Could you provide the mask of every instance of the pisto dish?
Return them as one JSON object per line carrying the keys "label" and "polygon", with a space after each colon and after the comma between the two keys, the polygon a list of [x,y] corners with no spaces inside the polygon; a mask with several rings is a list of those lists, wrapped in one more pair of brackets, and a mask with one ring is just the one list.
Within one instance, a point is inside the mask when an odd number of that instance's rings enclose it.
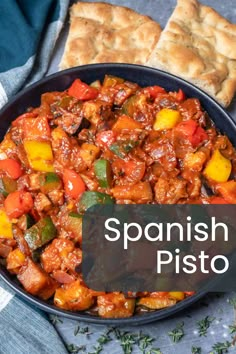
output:
{"label": "pisto dish", "polygon": [[0,260],[10,273],[14,274],[27,292],[44,300],[53,299],[54,304],[61,309],[72,311],[86,311],[104,318],[125,318],[141,311],[150,311],[169,307],[190,296],[194,292],[116,293],[100,293],[87,288],[83,281],[81,273],[82,251],[81,252],[83,211],[97,203],[114,204],[147,204],[205,203],[220,204],[236,203],[236,183],[235,179],[236,157],[235,150],[228,138],[218,132],[197,98],[186,98],[184,91],[167,92],[160,86],[141,87],[137,84],[108,74],[102,82],[98,80],[89,85],[77,79],[64,92],[47,92],[42,95],[40,107],[32,108],[14,120],[0,145]]}

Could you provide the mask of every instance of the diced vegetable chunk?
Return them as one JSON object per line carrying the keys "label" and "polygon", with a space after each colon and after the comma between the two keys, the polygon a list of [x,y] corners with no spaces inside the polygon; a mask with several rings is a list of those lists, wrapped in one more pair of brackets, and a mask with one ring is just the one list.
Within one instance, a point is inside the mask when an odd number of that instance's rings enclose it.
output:
{"label": "diced vegetable chunk", "polygon": [[156,115],[156,118],[153,127],[154,130],[165,130],[173,128],[181,119],[181,117],[180,112],[172,109],[164,108],[163,109],[159,111]]}
{"label": "diced vegetable chunk", "polygon": [[100,185],[102,188],[106,188],[111,187],[112,183],[112,173],[111,166],[109,161],[104,159],[99,159],[101,160],[97,160],[94,165],[95,174],[98,180]]}
{"label": "diced vegetable chunk", "polygon": [[19,162],[13,159],[9,159],[0,160],[0,171],[2,171],[6,173],[8,177],[12,178],[13,179],[18,179],[23,173],[23,171]]}
{"label": "diced vegetable chunk", "polygon": [[32,169],[39,171],[50,172],[54,172],[53,163],[53,155],[51,145],[49,142],[36,141],[32,140],[25,140],[24,143],[24,148],[27,154],[27,157],[30,165]]}
{"label": "diced vegetable chunk", "polygon": [[89,167],[91,166],[94,161],[98,156],[100,151],[100,148],[95,145],[86,143],[82,144],[80,154],[80,155],[87,165]]}
{"label": "diced vegetable chunk", "polygon": [[123,318],[132,316],[134,311],[135,303],[135,299],[127,299],[123,294],[115,293],[109,293],[111,294],[106,294],[98,296],[97,300],[98,306],[98,312],[101,317],[108,318]]}
{"label": "diced vegetable chunk", "polygon": [[136,202],[145,203],[151,202],[153,198],[152,191],[150,184],[147,182],[139,182],[133,185],[125,185],[115,186],[112,190],[113,196],[117,199],[124,199],[131,200]]}
{"label": "diced vegetable chunk", "polygon": [[31,259],[27,259],[27,263],[22,267],[17,277],[28,293],[35,295],[45,300],[49,299],[53,295],[55,291],[59,284],[54,280],[38,265],[34,263]]}
{"label": "diced vegetable chunk", "polygon": [[40,183],[40,190],[43,191],[41,192],[46,194],[54,190],[59,189],[62,185],[60,177],[55,173],[53,172],[48,172],[48,173],[40,175],[40,179],[39,177]]}
{"label": "diced vegetable chunk", "polygon": [[178,301],[180,301],[184,299],[185,297],[185,296],[184,292],[179,292],[175,291],[177,292],[169,292],[169,294],[168,294],[170,298],[175,299]]}
{"label": "diced vegetable chunk", "polygon": [[78,174],[74,171],[69,169],[65,169],[63,175],[63,179],[65,191],[65,194],[70,197],[74,199],[75,199],[79,198],[86,188],[85,184],[83,180],[80,176],[81,175]]}
{"label": "diced vegetable chunk", "polygon": [[236,181],[232,180],[229,181],[216,184],[216,190],[228,203],[232,204],[236,204]]}
{"label": "diced vegetable chunk", "polygon": [[219,150],[215,150],[211,158],[207,164],[203,172],[206,178],[217,182],[226,182],[228,179],[230,175],[232,167],[230,160],[226,158],[221,154]]}
{"label": "diced vegetable chunk", "polygon": [[33,199],[31,195],[31,193],[23,191],[16,191],[11,193],[5,198],[4,205],[7,215],[11,218],[17,218],[28,212],[32,209],[33,205]]}
{"label": "diced vegetable chunk", "polygon": [[28,244],[31,250],[35,250],[40,247],[52,240],[52,239],[56,237],[57,231],[50,217],[48,216],[46,217],[41,219],[34,225],[26,231],[24,237]]}
{"label": "diced vegetable chunk", "polygon": [[50,128],[48,123],[48,119],[45,117],[37,117],[35,118],[26,118],[25,117],[23,126],[24,134],[24,138],[29,140],[44,139],[49,139],[51,134],[50,133]]}
{"label": "diced vegetable chunk", "polygon": [[95,88],[90,86],[83,82],[79,79],[76,79],[72,84],[68,90],[68,94],[80,100],[86,100],[95,99],[98,95],[98,90]]}
{"label": "diced vegetable chunk", "polygon": [[12,224],[9,219],[6,213],[3,209],[0,209],[0,238],[2,238],[13,239]]}
{"label": "diced vegetable chunk", "polygon": [[137,129],[142,129],[142,125],[138,122],[136,121],[132,118],[126,115],[121,115],[118,119],[114,124],[112,128],[113,131],[118,133],[122,131],[124,129],[130,130]]}
{"label": "diced vegetable chunk", "polygon": [[94,302],[94,299],[91,290],[81,284],[79,280],[78,280],[68,284],[64,285],[64,288],[61,288],[57,289],[54,298],[54,303],[59,307],[66,310],[76,311],[80,311],[85,310],[92,306]]}
{"label": "diced vegetable chunk", "polygon": [[104,193],[91,191],[86,191],[88,192],[84,192],[82,196],[78,205],[78,208],[79,212],[87,209],[96,204],[114,204],[114,199],[109,195]]}
{"label": "diced vegetable chunk", "polygon": [[166,297],[167,298],[163,297],[142,297],[144,298],[140,298],[137,303],[138,305],[142,305],[150,309],[160,309],[172,306],[176,304],[177,300]]}
{"label": "diced vegetable chunk", "polygon": [[0,193],[2,193],[5,197],[10,193],[16,191],[17,187],[17,182],[13,179],[9,177],[5,176],[0,179]]}
{"label": "diced vegetable chunk", "polygon": [[122,78],[111,75],[105,75],[105,77],[103,83],[103,87],[107,88],[109,87],[113,87],[118,84],[122,84],[124,81],[124,79]]}
{"label": "diced vegetable chunk", "polygon": [[7,269],[17,274],[24,263],[26,258],[22,251],[18,248],[17,248],[10,252],[7,258]]}

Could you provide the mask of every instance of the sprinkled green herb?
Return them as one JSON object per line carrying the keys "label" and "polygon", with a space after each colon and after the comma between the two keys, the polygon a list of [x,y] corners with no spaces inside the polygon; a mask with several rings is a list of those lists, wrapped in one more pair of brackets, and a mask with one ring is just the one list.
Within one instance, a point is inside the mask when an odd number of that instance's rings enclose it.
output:
{"label": "sprinkled green herb", "polygon": [[86,334],[84,335],[88,336],[92,334],[92,332],[90,332],[88,327],[83,327],[82,329],[79,325],[75,327],[74,334],[76,336],[79,334]]}
{"label": "sprinkled green herb", "polygon": [[98,340],[97,340],[100,345],[103,345],[111,341],[113,339],[109,336],[110,335],[106,333],[102,335],[101,335]]}
{"label": "sprinkled green herb", "polygon": [[151,347],[151,345],[154,340],[155,339],[149,336],[150,335],[145,335],[141,333],[140,334],[138,338],[138,346],[141,351],[145,354],[146,353],[145,351],[150,345]]}
{"label": "sprinkled green herb", "polygon": [[82,352],[86,352],[86,347],[85,345],[79,346],[78,346],[74,344],[68,344],[67,347],[68,352],[71,353],[78,354],[76,353]]}
{"label": "sprinkled green herb", "polygon": [[136,342],[135,335],[131,334],[127,332],[123,332],[120,338],[120,344],[123,350],[123,353],[126,354],[131,354],[133,349],[133,345],[137,343]]}
{"label": "sprinkled green herb", "polygon": [[209,316],[206,316],[205,318],[197,322],[199,336],[206,336],[208,328],[209,328],[211,324],[211,323],[216,319]]}
{"label": "sprinkled green herb", "polygon": [[231,347],[231,343],[228,341],[224,342],[225,343],[221,342],[218,342],[212,346],[213,352],[213,353],[218,354],[223,354],[228,353],[228,349]]}
{"label": "sprinkled green herb", "polygon": [[174,329],[170,332],[168,332],[169,337],[171,338],[174,343],[176,343],[180,341],[184,335],[184,329],[183,331],[184,322],[180,322],[182,323],[178,323]]}
{"label": "sprinkled green herb", "polygon": [[99,345],[93,347],[94,351],[92,352],[87,353],[89,354],[97,354],[101,353],[102,349],[103,351],[103,346]]}
{"label": "sprinkled green herb", "polygon": [[198,347],[192,346],[191,351],[192,354],[201,354],[202,352],[201,347]]}
{"label": "sprinkled green herb", "polygon": [[50,320],[53,325],[55,325],[59,323],[63,323],[62,319],[57,316],[58,315],[50,314],[49,317]]}
{"label": "sprinkled green herb", "polygon": [[230,334],[232,334],[236,333],[236,324],[231,325],[227,326],[229,327]]}

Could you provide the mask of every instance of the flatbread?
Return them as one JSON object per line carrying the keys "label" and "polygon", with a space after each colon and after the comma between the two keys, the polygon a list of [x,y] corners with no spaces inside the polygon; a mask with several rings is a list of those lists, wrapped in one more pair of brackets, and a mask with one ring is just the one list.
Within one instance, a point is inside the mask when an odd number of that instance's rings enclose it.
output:
{"label": "flatbread", "polygon": [[177,5],[160,37],[160,38],[149,59],[147,65],[155,67],[172,73],[182,77],[198,86],[207,92],[217,100],[224,106],[229,105],[236,91],[236,25],[229,22],[210,7],[205,6],[201,4],[196,0],[178,0]]}
{"label": "flatbread", "polygon": [[145,64],[158,40],[160,36],[161,30],[160,25],[147,16],[142,15],[128,8],[104,3],[98,3],[80,2],[71,6],[70,13],[70,27],[64,53],[59,68],[64,69],[80,65],[93,63],[112,62],[120,62],[140,64]]}

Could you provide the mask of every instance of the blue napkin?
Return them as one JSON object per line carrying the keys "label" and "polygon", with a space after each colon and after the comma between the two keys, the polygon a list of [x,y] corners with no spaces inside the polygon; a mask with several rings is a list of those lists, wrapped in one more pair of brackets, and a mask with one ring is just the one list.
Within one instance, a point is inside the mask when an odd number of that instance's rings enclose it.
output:
{"label": "blue napkin", "polygon": [[30,304],[27,304],[22,300],[0,279],[0,354],[66,354],[68,353],[62,341],[54,327],[49,321],[47,315]]}
{"label": "blue napkin", "polygon": [[[22,88],[40,79],[46,73],[56,41],[64,23],[69,4],[69,0],[0,0],[0,108],[15,94]],[[7,285],[0,279],[0,354],[49,354],[66,354],[67,352],[62,341],[45,313],[26,303],[11,291]]]}
{"label": "blue napkin", "polygon": [[66,16],[69,4],[69,0],[12,0],[3,1],[0,1],[0,109],[7,101],[7,100],[25,86],[30,84],[40,79],[46,73],[56,41],[61,30]]}

